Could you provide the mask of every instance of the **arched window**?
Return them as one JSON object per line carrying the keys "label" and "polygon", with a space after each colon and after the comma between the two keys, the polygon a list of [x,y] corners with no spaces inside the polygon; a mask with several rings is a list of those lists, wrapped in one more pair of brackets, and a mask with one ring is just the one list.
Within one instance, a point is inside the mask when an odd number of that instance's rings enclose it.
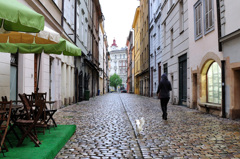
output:
{"label": "arched window", "polygon": [[207,84],[208,98],[208,102],[211,103],[221,104],[222,97],[222,93],[221,78],[221,69],[217,62],[213,62],[210,66],[207,73]]}

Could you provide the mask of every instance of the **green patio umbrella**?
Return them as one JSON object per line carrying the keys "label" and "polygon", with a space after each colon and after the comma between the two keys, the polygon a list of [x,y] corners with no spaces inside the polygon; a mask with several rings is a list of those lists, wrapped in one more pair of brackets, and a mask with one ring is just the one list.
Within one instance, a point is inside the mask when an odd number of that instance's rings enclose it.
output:
{"label": "green patio umbrella", "polygon": [[39,31],[44,29],[44,16],[34,11],[16,0],[0,0],[0,32],[9,31],[13,31],[30,32],[34,33],[39,32]]}
{"label": "green patio umbrella", "polygon": [[37,84],[37,92],[38,90],[39,77],[40,67],[41,53],[43,52],[47,54],[58,54],[58,55],[62,54],[66,56],[81,56],[81,49],[76,46],[68,41],[62,38],[60,38],[60,42],[56,44],[37,44],[31,43],[33,44],[21,43],[0,43],[0,52],[15,53],[19,52],[20,53],[35,53],[40,54],[38,71]]}
{"label": "green patio umbrella", "polygon": [[[39,54],[43,52],[47,54],[58,54],[58,55],[62,54],[68,56],[81,56],[81,49],[76,46],[68,41],[62,38],[60,38],[60,42],[56,44],[31,44],[19,43],[15,43],[13,48],[15,48],[16,47],[19,53],[39,53]],[[1,48],[0,46],[0,50],[1,52]]]}

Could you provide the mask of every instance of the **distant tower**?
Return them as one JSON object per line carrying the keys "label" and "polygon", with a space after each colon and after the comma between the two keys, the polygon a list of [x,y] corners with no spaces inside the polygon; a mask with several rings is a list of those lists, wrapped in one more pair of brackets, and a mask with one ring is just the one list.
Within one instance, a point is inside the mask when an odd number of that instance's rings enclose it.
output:
{"label": "distant tower", "polygon": [[113,40],[113,44],[111,46],[111,50],[116,50],[118,47],[116,43],[115,37]]}

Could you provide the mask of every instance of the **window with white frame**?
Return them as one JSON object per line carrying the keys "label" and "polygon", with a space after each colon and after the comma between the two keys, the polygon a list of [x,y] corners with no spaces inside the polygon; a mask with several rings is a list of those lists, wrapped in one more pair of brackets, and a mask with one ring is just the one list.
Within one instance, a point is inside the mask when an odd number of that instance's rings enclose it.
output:
{"label": "window with white frame", "polygon": [[170,55],[172,58],[173,54],[173,29],[171,29],[170,34]]}
{"label": "window with white frame", "polygon": [[163,36],[164,48],[166,45],[166,21],[164,24],[164,29],[163,27],[164,31],[163,29],[163,34],[164,38]]}
{"label": "window with white frame", "polygon": [[87,37],[88,27],[85,22],[85,32],[84,45],[87,46]]}
{"label": "window with white frame", "polygon": [[80,19],[79,21],[80,17],[80,13],[79,9],[80,11],[80,6],[78,4],[77,9],[77,35],[80,36]]}
{"label": "window with white frame", "polygon": [[213,10],[213,0],[203,0],[204,4],[204,30],[206,35],[209,32],[213,30],[214,26],[214,20],[212,19],[214,19],[213,15],[214,17]]}
{"label": "window with white frame", "polygon": [[81,38],[83,42],[84,36],[84,30],[85,32],[84,23],[84,15],[82,13],[81,24]]}
{"label": "window with white frame", "polygon": [[222,93],[221,76],[221,69],[217,62],[213,62],[210,66],[207,73],[207,80],[208,102],[211,103],[221,104],[222,97]]}
{"label": "window with white frame", "polygon": [[180,31],[181,33],[184,29],[184,5],[183,0],[181,0],[179,3],[179,8],[180,6],[179,11],[179,16],[180,14],[179,23]]}
{"label": "window with white frame", "polygon": [[202,4],[201,0],[199,0],[194,6],[194,20],[195,30],[194,28],[195,32],[195,40],[197,40],[202,37]]}
{"label": "window with white frame", "polygon": [[164,67],[163,70],[166,75],[168,74],[168,64],[166,63],[162,66]]}
{"label": "window with white frame", "polygon": [[[158,35],[162,35],[161,34],[161,29],[159,24],[158,26]],[[161,46],[161,38],[158,36],[158,46]]]}

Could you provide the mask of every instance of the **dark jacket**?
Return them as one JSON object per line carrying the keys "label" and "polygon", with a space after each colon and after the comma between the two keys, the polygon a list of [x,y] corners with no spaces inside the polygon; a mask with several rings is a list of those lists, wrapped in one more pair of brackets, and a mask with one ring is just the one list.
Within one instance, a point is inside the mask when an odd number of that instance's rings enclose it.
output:
{"label": "dark jacket", "polygon": [[170,91],[172,90],[171,84],[168,79],[166,74],[165,73],[161,76],[161,80],[158,87],[157,93],[160,93],[160,99],[163,98],[168,98],[170,97],[169,92]]}

